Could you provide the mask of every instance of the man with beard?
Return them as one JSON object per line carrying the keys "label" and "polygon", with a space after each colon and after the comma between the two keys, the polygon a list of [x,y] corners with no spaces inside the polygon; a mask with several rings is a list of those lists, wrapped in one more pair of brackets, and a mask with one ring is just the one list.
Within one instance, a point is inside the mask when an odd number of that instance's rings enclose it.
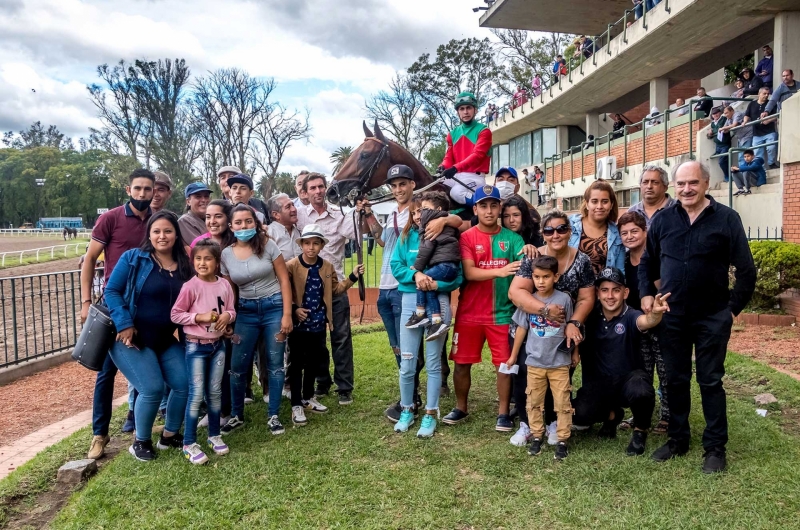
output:
{"label": "man with beard", "polygon": [[[130,198],[125,204],[110,210],[99,217],[92,231],[92,238],[81,271],[81,307],[80,320],[85,323],[92,300],[92,286],[97,260],[102,252],[105,257],[104,275],[106,284],[116,264],[123,253],[128,250],[139,247],[145,236],[147,223],[152,213],[150,206],[154,194],[155,177],[153,173],[145,169],[137,169],[129,175],[129,184],[125,189]],[[97,459],[103,456],[105,447],[109,441],[108,431],[111,419],[114,384],[117,368],[109,355],[105,360],[102,370],[98,373],[94,390],[92,426],[94,435],[87,458]]]}
{"label": "man with beard", "polygon": [[[667,377],[666,386],[670,399],[670,418],[667,443],[653,453],[652,459],[661,462],[686,454],[690,441],[689,416],[693,350],[696,364],[696,377],[700,390],[706,426],[703,436],[704,458],[703,473],[722,472],[726,467],[726,447],[728,436],[725,392],[723,388],[724,365],[733,319],[748,303],[755,289],[756,270],[740,217],[735,211],[718,203],[706,193],[709,188],[710,174],[707,167],[698,162],[690,161],[678,165],[672,174],[678,201],[676,205],[661,212],[649,227],[645,254],[641,258],[638,272],[643,312],[647,314],[654,310],[655,294],[671,293],[670,312],[664,315],[660,339]],[[729,269],[735,266],[735,286],[729,289]]]}

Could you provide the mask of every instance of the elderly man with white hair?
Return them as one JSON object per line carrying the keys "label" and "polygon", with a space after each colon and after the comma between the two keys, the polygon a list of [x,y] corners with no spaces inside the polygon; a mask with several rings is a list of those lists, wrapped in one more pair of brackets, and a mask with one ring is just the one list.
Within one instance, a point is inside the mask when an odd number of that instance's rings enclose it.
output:
{"label": "elderly man with white hair", "polygon": [[675,199],[671,198],[667,192],[669,185],[669,177],[666,171],[659,166],[652,164],[644,165],[640,178],[640,195],[642,200],[630,207],[628,211],[634,211],[640,213],[645,218],[648,229],[654,216],[666,208],[668,208],[675,204]]}
{"label": "elderly man with white hair", "polygon": [[270,198],[267,202],[267,204],[272,222],[268,227],[268,233],[270,238],[277,244],[286,262],[301,255],[301,250],[296,241],[302,236],[297,227],[297,210],[292,199],[286,193],[279,193]]}
{"label": "elderly man with white hair", "polygon": [[[648,229],[646,250],[640,260],[638,275],[642,310],[647,314],[654,310],[654,295],[670,293],[670,311],[664,315],[659,340],[666,369],[666,387],[669,395],[670,413],[667,443],[653,453],[653,460],[661,462],[687,454],[691,437],[689,421],[693,353],[706,426],[702,437],[704,474],[725,471],[728,428],[725,391],[723,385],[727,347],[733,321],[748,303],[755,289],[756,273],[752,254],[739,216],[734,210],[717,202],[708,193],[710,176],[708,168],[697,161],[681,162],[674,170],[673,179],[678,203],[657,215]],[[731,290],[729,274],[732,265],[735,271],[735,283]]]}

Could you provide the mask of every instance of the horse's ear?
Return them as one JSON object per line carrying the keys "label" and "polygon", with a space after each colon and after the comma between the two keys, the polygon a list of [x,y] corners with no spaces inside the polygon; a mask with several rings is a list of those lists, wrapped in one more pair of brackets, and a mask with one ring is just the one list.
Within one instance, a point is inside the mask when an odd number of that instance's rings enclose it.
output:
{"label": "horse's ear", "polygon": [[372,132],[368,127],[365,122],[366,121],[362,121],[363,128],[365,135],[365,137],[370,138],[374,136]]}
{"label": "horse's ear", "polygon": [[388,145],[388,142],[384,136],[378,124],[377,120],[375,120],[374,127],[374,131],[375,137],[383,143]]}

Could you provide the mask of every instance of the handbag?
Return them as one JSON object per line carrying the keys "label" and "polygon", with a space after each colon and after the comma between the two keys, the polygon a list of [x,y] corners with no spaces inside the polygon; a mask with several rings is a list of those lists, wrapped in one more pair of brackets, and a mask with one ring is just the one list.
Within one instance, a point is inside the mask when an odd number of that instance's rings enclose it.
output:
{"label": "handbag", "polygon": [[88,369],[99,372],[102,368],[109,350],[115,341],[117,332],[107,307],[97,304],[92,304],[89,309],[88,316],[79,336],[72,353],[72,358],[80,364]]}

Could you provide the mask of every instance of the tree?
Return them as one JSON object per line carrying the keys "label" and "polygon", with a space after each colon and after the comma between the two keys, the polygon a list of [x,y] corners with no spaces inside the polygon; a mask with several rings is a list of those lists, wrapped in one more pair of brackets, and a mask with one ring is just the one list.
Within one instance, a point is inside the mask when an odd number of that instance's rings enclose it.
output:
{"label": "tree", "polygon": [[333,177],[341,168],[345,164],[352,154],[353,150],[353,146],[347,146],[345,147],[340,147],[331,154],[330,160],[334,165],[332,172]]}
{"label": "tree", "polygon": [[257,168],[264,173],[258,186],[263,198],[269,198],[275,188],[275,182],[279,166],[289,146],[296,141],[309,138],[311,130],[309,119],[309,114],[307,110],[302,114],[297,111],[291,111],[277,103],[272,103],[262,113],[253,133],[254,144],[252,150],[252,157]]}
{"label": "tree", "polygon": [[416,158],[421,158],[434,138],[441,132],[435,126],[435,120],[425,114],[425,101],[420,94],[411,88],[408,76],[399,74],[394,77],[390,83],[388,91],[381,91],[366,101],[366,107],[368,119],[371,123],[377,121],[381,129],[413,154]]}
{"label": "tree", "polygon": [[26,130],[16,133],[9,131],[3,134],[3,143],[7,146],[16,149],[23,149],[41,147],[52,147],[59,150],[72,148],[72,140],[59,131],[55,125],[50,125],[46,130],[41,122],[37,121]]}
{"label": "tree", "polygon": [[497,48],[503,62],[501,78],[506,82],[497,87],[504,93],[512,95],[517,85],[529,87],[534,75],[539,74],[545,81],[552,76],[551,66],[557,55],[564,54],[566,58],[565,49],[575,39],[574,35],[559,33],[530,33],[526,31],[513,29],[503,30],[491,30],[498,40]]}
{"label": "tree", "polygon": [[424,155],[424,164],[431,174],[435,174],[438,167],[443,161],[447,146],[445,141],[443,140],[433,145]]}
{"label": "tree", "polygon": [[[264,195],[262,192],[262,196],[266,198],[279,193],[284,193],[294,199],[297,195],[294,185],[295,177],[291,172],[281,172],[276,175],[270,195]],[[261,183],[268,182],[263,179],[259,182]],[[256,190],[261,193],[261,189]]]}
{"label": "tree", "polygon": [[458,125],[459,121],[453,105],[453,100],[458,93],[465,90],[472,91],[480,103],[498,92],[497,80],[501,77],[503,70],[497,62],[497,53],[488,39],[469,38],[460,40],[452,40],[436,49],[436,57],[432,60],[428,53],[422,55],[408,70],[409,88],[417,93],[425,103],[425,112],[437,125],[449,130]]}
{"label": "tree", "polygon": [[[104,87],[94,83],[87,87],[92,102],[98,110],[99,117],[104,126],[102,130],[90,129],[91,134],[97,144],[115,152],[123,152],[129,156],[137,157],[139,150],[141,137],[147,133],[147,124],[138,106],[139,102],[135,90],[136,79],[134,67],[126,64],[124,60],[120,60],[118,64],[113,67],[103,64],[97,67],[97,74],[105,83]],[[123,148],[119,149],[117,143],[121,144]]]}
{"label": "tree", "polygon": [[218,70],[196,80],[193,86],[194,94],[191,101],[192,111],[198,133],[203,144],[203,158],[206,166],[210,166],[212,175],[220,165],[235,165],[247,172],[253,173],[253,163],[250,155],[254,129],[269,106],[269,98],[275,87],[274,79],[256,79],[238,68]]}

